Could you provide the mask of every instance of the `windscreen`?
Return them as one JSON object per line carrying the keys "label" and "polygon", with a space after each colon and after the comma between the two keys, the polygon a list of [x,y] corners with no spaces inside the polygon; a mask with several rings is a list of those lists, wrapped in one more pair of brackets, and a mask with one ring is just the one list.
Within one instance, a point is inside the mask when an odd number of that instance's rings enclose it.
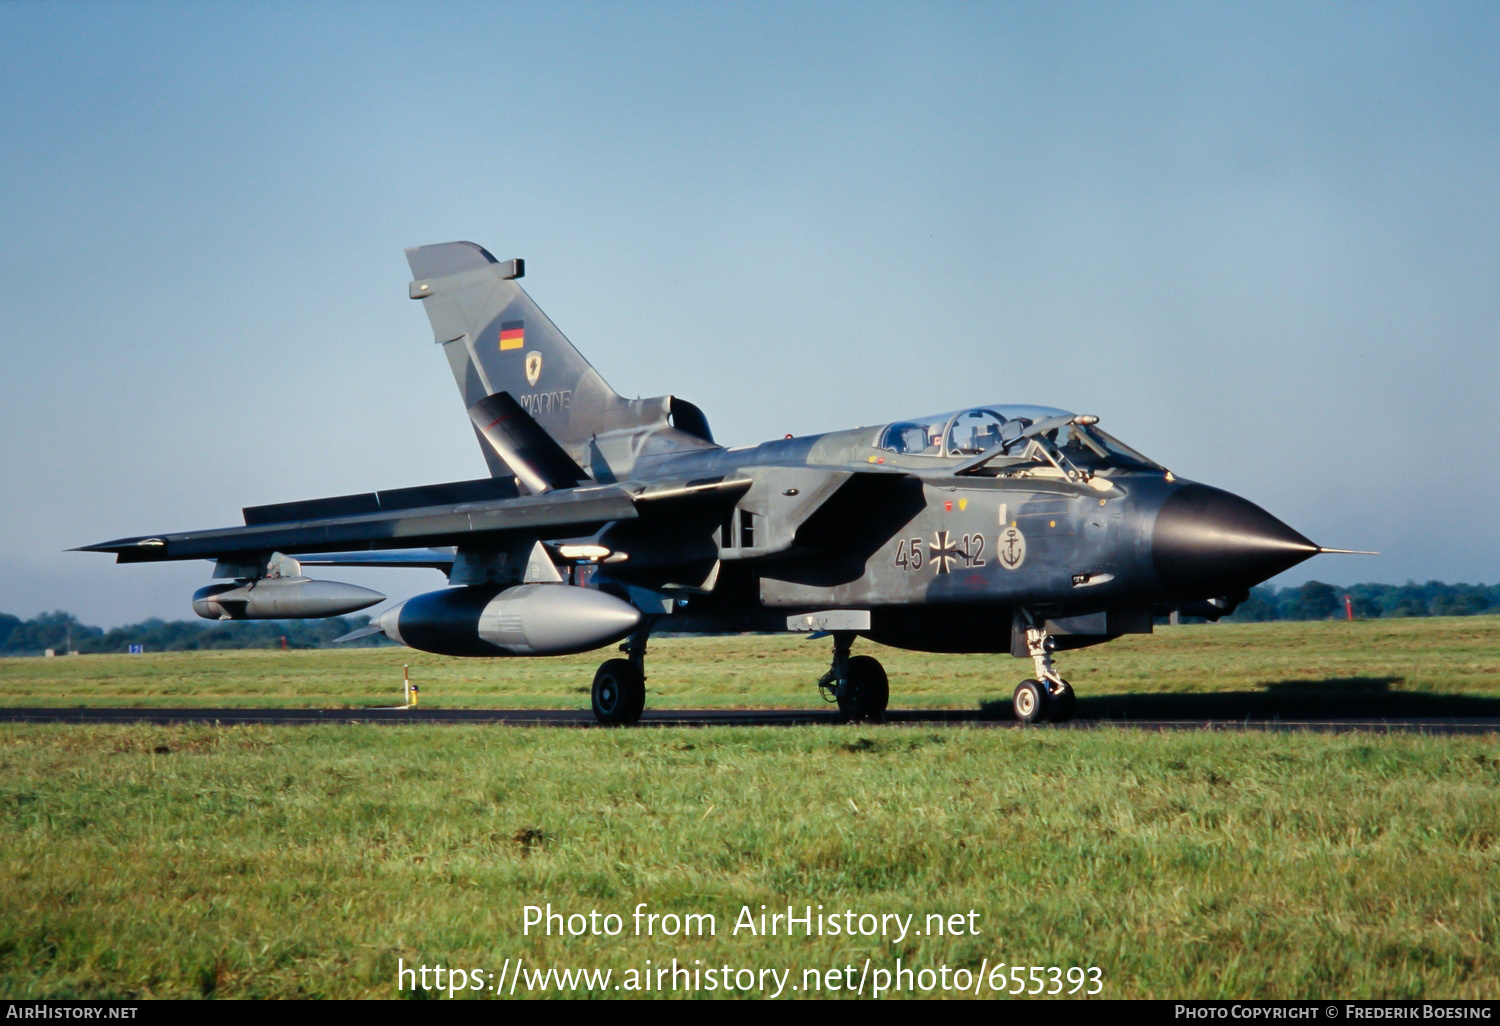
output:
{"label": "windscreen", "polygon": [[1163,467],[1091,424],[1085,425],[1069,423],[1045,434],[1038,439],[1053,448],[1056,455],[1075,468],[1092,472],[1108,468],[1163,471]]}

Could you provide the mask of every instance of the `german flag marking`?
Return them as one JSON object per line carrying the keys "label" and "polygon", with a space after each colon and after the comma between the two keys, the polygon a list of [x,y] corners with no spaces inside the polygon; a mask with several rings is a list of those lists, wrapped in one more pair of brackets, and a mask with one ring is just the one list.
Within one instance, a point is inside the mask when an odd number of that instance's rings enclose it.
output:
{"label": "german flag marking", "polygon": [[508,321],[502,323],[499,335],[499,349],[503,351],[518,350],[525,347],[524,321]]}

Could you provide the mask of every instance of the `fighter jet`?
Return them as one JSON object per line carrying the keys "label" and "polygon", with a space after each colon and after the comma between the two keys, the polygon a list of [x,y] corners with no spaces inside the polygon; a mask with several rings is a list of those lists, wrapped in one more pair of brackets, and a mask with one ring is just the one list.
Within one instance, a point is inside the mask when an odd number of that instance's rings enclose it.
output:
{"label": "fighter jet", "polygon": [[715,442],[703,411],[676,396],[629,400],[616,393],[520,287],[522,260],[501,261],[471,242],[409,248],[410,298],[422,304],[451,370],[491,473],[489,478],[244,508],[244,526],[122,539],[85,547],[130,562],[211,558],[216,581],[194,595],[194,609],[207,618],[298,618],[342,615],[384,601],[377,592],[302,575],[306,566],[422,566],[444,570],[450,586],[397,604],[345,639],[376,632],[416,649],[452,656],[546,656],[626,642],[594,675],[591,706],[601,724],[634,724],[645,708],[645,655],[650,633],[803,632],[832,637],[832,661],[817,686],[849,719],[879,720],[888,705],[888,676],[875,657],[851,654],[857,638],[917,651],[1004,653],[1032,661],[1032,674],[1012,692],[1013,715],[1023,723],[1070,718],[1075,692],[1056,666],[1053,653],[1152,631],[1154,618],[1171,612],[1214,619],[1232,612],[1257,584],[1325,550],[1250,501],[1207,485],[1188,482],[1102,430],[1098,416],[1039,406],[990,404],[835,432],[727,448]]}

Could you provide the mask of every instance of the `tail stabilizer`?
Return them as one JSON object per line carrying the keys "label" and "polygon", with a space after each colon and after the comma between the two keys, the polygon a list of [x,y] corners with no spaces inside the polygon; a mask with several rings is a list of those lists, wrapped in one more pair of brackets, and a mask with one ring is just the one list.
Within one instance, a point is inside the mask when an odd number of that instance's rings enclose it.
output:
{"label": "tail stabilizer", "polygon": [[[705,416],[695,406],[670,396],[631,401],[616,393],[515,281],[525,272],[522,260],[499,261],[483,248],[467,241],[410,248],[405,252],[414,277],[408,295],[423,302],[437,342],[444,348],[467,410],[504,391],[578,464],[598,480],[620,480],[642,456],[714,447]],[[487,443],[484,447],[494,477],[508,476],[513,472]]]}

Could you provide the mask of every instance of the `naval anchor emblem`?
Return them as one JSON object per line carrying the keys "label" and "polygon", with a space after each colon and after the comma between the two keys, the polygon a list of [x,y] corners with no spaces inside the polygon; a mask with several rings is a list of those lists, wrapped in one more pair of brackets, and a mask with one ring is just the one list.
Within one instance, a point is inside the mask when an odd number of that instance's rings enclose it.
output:
{"label": "naval anchor emblem", "polygon": [[999,538],[998,549],[998,557],[1002,565],[1009,570],[1015,570],[1024,562],[1026,547],[1024,536],[1016,526],[1002,528]]}
{"label": "naval anchor emblem", "polygon": [[529,385],[535,386],[540,376],[542,364],[542,356],[540,352],[534,350],[527,353],[525,357],[524,368],[527,380]]}

